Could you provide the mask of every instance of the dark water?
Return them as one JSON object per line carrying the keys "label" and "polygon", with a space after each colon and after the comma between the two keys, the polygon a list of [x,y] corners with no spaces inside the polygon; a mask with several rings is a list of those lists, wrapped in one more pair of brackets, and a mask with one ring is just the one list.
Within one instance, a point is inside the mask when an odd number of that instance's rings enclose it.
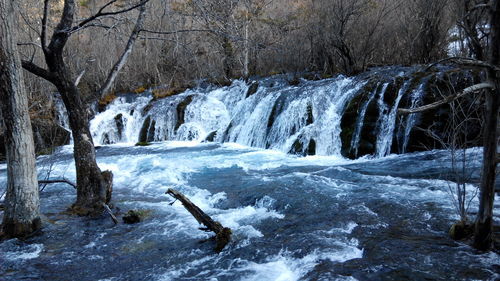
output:
{"label": "dark water", "polygon": [[[494,253],[479,254],[465,244],[450,240],[447,236],[448,226],[457,219],[448,189],[450,182],[445,180],[450,165],[447,153],[440,151],[394,156],[376,160],[363,159],[352,161],[331,157],[316,157],[298,158],[274,151],[253,149],[230,144],[221,145],[211,144],[194,146],[187,143],[163,143],[144,148],[121,146],[102,147],[98,152],[100,168],[112,170],[115,175],[114,210],[122,214],[130,209],[145,209],[150,214],[144,222],[134,225],[119,224],[115,226],[107,216],[94,220],[66,215],[65,210],[75,199],[75,191],[67,185],[48,185],[41,194],[42,211],[45,217],[43,233],[26,241],[10,240],[0,244],[0,280],[499,280],[500,256]],[[175,188],[184,193],[196,204],[224,225],[232,228],[234,241],[220,254],[214,254],[212,242],[197,243],[210,235],[198,230],[198,224],[179,203],[169,205],[173,200],[163,193],[169,188]],[[39,159],[40,174],[44,174],[52,162],[52,177],[64,176],[74,180],[74,170],[69,147],[54,157]],[[472,173],[479,169],[478,150],[468,150]],[[6,178],[5,165],[0,165],[0,186],[4,186]],[[478,207],[475,199],[471,211]],[[471,184],[468,191],[473,192],[474,188]]]}

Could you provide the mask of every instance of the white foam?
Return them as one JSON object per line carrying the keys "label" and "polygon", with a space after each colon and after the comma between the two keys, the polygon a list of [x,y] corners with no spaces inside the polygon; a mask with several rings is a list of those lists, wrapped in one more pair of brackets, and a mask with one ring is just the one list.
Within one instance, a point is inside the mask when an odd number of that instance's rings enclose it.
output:
{"label": "white foam", "polygon": [[236,270],[241,272],[251,272],[244,275],[240,280],[249,281],[273,280],[274,281],[280,280],[293,281],[299,280],[309,272],[322,260],[329,260],[333,262],[341,262],[339,263],[358,258],[362,258],[363,250],[357,248],[349,245],[342,245],[345,247],[336,251],[335,250],[327,251],[316,250],[309,254],[301,258],[293,258],[291,253],[284,251],[275,256],[268,258],[268,262],[260,263],[245,261],[241,262],[244,266]]}
{"label": "white foam", "polygon": [[2,253],[1,255],[6,259],[11,261],[22,260],[28,260],[33,259],[39,257],[44,248],[43,244],[32,244],[24,246],[19,251],[15,251],[11,252],[10,251]]}
{"label": "white foam", "polygon": [[342,227],[338,228],[332,228],[331,230],[327,231],[328,234],[343,233],[347,234],[351,234],[353,231],[358,225],[357,223],[350,221]]}

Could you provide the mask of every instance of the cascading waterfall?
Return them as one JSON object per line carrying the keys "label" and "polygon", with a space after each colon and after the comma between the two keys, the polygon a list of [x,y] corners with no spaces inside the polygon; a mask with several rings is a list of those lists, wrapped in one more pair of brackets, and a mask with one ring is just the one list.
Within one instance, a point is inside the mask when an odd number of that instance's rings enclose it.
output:
{"label": "cascading waterfall", "polygon": [[378,104],[380,109],[379,112],[378,133],[376,151],[376,157],[382,157],[388,155],[390,151],[392,143],[397,111],[399,104],[403,95],[407,90],[409,86],[410,82],[406,81],[403,86],[399,90],[396,99],[394,103],[390,108],[385,104],[383,100],[385,92],[381,92],[379,102]]}
{"label": "cascading waterfall", "polygon": [[351,151],[356,155],[358,154],[358,150],[361,133],[363,126],[366,113],[368,107],[378,92],[383,98],[383,92],[384,94],[386,90],[389,84],[390,83],[384,83],[380,89],[378,83],[376,88],[375,89],[370,95],[368,99],[364,104],[359,114],[356,124],[356,128],[351,143]]}
{"label": "cascading waterfall", "polygon": [[[406,118],[406,123],[405,121],[404,127],[403,142],[401,152],[404,153],[406,152],[410,136],[411,131],[413,128],[417,120],[418,114],[409,114]],[[416,90],[412,92],[411,96],[411,100],[410,107],[412,109],[417,107],[420,105],[425,92],[426,81],[424,81]]]}
{"label": "cascading waterfall", "polygon": [[[95,142],[99,144],[108,144],[120,142],[134,143],[140,141],[201,141],[233,142],[248,146],[272,149],[299,155],[327,155],[346,156],[345,149],[356,157],[368,154],[378,157],[383,157],[393,152],[407,151],[410,134],[418,119],[418,114],[409,115],[398,122],[397,111],[399,106],[414,107],[420,105],[427,88],[428,76],[412,76],[416,69],[403,68],[388,70],[382,75],[361,75],[357,77],[339,77],[316,81],[301,80],[298,85],[290,85],[284,75],[261,79],[248,83],[237,79],[230,86],[219,88],[194,88],[180,94],[156,100],[150,91],[138,96],[130,94],[125,97],[120,97],[107,106],[105,111],[97,114],[91,122],[91,129]],[[364,147],[374,147],[358,155],[361,140],[367,133],[375,136],[371,145],[366,145],[367,141],[363,140]],[[404,135],[398,151],[393,150],[393,140],[396,134]],[[343,120],[345,111],[353,112],[353,105],[359,104],[355,110],[356,116],[351,120]],[[343,134],[351,129],[351,136],[347,139],[343,139]],[[376,124],[370,128],[367,120],[372,120],[376,118]],[[252,92],[251,85],[258,86]]]}

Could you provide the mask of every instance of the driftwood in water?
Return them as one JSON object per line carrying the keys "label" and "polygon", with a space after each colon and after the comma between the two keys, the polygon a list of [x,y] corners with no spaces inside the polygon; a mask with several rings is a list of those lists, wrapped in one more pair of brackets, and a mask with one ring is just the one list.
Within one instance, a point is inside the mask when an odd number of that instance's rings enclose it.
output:
{"label": "driftwood in water", "polygon": [[107,204],[103,203],[103,206],[106,212],[108,213],[115,225],[118,224],[118,221],[116,217],[113,213],[109,206]]}
{"label": "driftwood in water", "polygon": [[197,221],[205,226],[205,228],[199,228],[202,230],[207,231],[211,231],[215,233],[216,246],[215,251],[220,252],[229,242],[231,238],[231,229],[223,226],[218,222],[213,220],[211,217],[206,214],[198,207],[194,204],[186,197],[181,193],[173,189],[167,189],[169,190],[165,193],[170,195],[181,202],[186,209],[190,212]]}

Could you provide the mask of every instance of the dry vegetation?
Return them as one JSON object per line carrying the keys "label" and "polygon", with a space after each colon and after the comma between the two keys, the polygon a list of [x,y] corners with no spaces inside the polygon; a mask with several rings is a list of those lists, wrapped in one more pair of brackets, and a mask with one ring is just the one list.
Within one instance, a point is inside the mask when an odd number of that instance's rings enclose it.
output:
{"label": "dry vegetation", "polygon": [[[231,78],[308,70],[317,71],[324,75],[339,73],[354,74],[376,65],[427,63],[447,56],[449,43],[453,40],[462,43],[467,34],[450,32],[466,11],[465,0],[220,0],[152,0],[149,5],[147,21],[133,52],[117,80],[113,92],[127,91],[144,92],[146,85],[160,85],[171,88],[199,79],[224,82]],[[137,11],[126,14],[102,19],[89,28],[79,31],[70,38],[65,52],[72,70],[76,74],[85,71],[79,86],[81,92],[91,101],[90,93],[95,92],[122,51],[133,24]],[[40,16],[43,9],[43,1],[28,0],[19,4],[22,12],[19,29],[22,39],[21,46],[24,59],[32,59],[43,66],[39,44]],[[79,0],[78,5],[78,19],[92,14],[107,1],[97,0]],[[47,83],[28,74],[28,85],[33,94],[47,94],[55,91]],[[49,34],[53,28],[62,10],[63,0],[54,0],[49,19]],[[128,1],[118,1],[108,9],[117,9],[126,5]],[[170,95],[169,90],[153,93],[158,97]],[[459,44],[462,52],[471,44]],[[479,14],[476,23],[485,16]],[[468,21],[459,21],[466,26]]]}

